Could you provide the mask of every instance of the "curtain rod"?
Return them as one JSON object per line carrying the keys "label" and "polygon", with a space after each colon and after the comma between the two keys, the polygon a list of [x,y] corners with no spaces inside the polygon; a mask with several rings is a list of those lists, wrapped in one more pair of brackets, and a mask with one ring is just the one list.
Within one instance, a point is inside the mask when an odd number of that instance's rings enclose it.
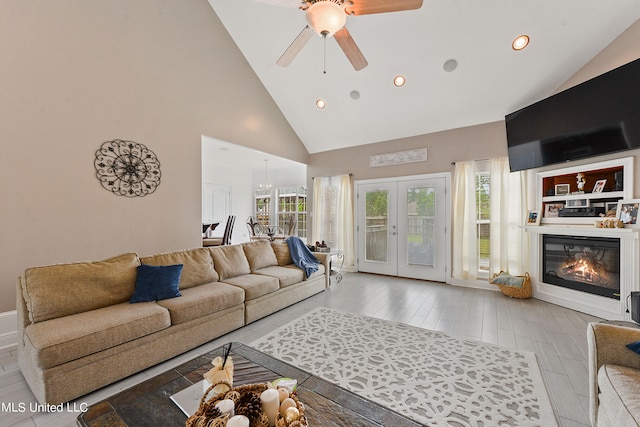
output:
{"label": "curtain rod", "polygon": [[[488,159],[478,159],[472,160],[475,162],[483,161],[487,161],[491,159],[486,158]],[[455,162],[451,162],[451,165],[453,166],[457,163]]]}
{"label": "curtain rod", "polygon": [[[351,173],[347,174],[350,176],[353,176],[353,174]],[[314,177],[312,177],[312,180],[316,178]]]}

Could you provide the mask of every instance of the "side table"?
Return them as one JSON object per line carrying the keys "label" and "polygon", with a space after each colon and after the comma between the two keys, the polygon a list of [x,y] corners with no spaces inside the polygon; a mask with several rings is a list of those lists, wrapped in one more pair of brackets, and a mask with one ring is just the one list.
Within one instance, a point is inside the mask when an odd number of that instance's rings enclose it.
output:
{"label": "side table", "polygon": [[[327,252],[317,251],[312,253],[324,254],[329,257],[330,273],[329,271],[330,276],[335,275],[337,284],[342,281],[342,275],[341,271],[344,265],[344,252],[340,250],[332,250]],[[333,257],[337,258],[336,259],[336,266],[333,262]]]}

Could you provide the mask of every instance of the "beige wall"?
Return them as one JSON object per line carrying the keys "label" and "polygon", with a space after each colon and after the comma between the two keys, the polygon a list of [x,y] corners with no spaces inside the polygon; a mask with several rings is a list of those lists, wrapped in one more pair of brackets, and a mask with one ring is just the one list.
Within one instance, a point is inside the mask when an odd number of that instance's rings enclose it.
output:
{"label": "beige wall", "polygon": [[[309,155],[236,47],[206,0],[120,0],[98,1],[76,0],[22,0],[0,2],[0,49],[3,58],[0,68],[0,219],[0,312],[15,309],[15,280],[27,267],[45,264],[100,259],[132,250],[142,255],[200,245],[201,208],[201,134],[233,142],[306,163]],[[114,196],[102,188],[95,177],[94,156],[102,142],[118,138],[144,143],[160,157],[162,182],[156,192],[140,199]]]}
{"label": "beige wall", "polygon": [[[330,176],[347,173],[352,173],[355,180],[414,175],[453,171],[452,162],[466,160],[482,159],[507,155],[506,137],[503,121],[475,126],[456,129],[397,140],[365,145],[343,149],[311,154],[310,161],[307,171],[309,177],[320,176]],[[427,147],[427,161],[390,166],[369,168],[369,156],[410,150]]]}

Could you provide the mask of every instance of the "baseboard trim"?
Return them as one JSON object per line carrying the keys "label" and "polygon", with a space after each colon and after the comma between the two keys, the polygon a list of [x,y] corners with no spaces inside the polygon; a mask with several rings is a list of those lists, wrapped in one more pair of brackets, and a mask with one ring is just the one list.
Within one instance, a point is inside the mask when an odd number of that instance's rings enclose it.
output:
{"label": "baseboard trim", "polygon": [[494,285],[489,284],[487,280],[483,280],[475,279],[477,280],[469,279],[461,279],[451,278],[451,285],[456,286],[479,289],[495,291],[500,291],[498,287]]}
{"label": "baseboard trim", "polygon": [[0,313],[0,349],[4,349],[14,347],[17,345],[17,311],[11,311],[7,312]]}

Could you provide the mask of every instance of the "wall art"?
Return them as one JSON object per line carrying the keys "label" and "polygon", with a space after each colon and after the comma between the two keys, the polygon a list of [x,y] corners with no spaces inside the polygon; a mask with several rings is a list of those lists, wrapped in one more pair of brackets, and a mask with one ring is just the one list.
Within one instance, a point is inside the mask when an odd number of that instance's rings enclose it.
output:
{"label": "wall art", "polygon": [[96,171],[96,176],[104,188],[116,195],[130,197],[142,197],[154,192],[160,184],[161,173],[159,160],[154,152],[149,149],[143,144],[132,141],[116,139],[116,140],[104,142],[100,148],[96,151],[94,164]]}
{"label": "wall art", "polygon": [[377,155],[370,155],[370,167],[375,167],[386,166],[409,163],[418,162],[427,160],[427,148],[422,148],[400,152]]}

